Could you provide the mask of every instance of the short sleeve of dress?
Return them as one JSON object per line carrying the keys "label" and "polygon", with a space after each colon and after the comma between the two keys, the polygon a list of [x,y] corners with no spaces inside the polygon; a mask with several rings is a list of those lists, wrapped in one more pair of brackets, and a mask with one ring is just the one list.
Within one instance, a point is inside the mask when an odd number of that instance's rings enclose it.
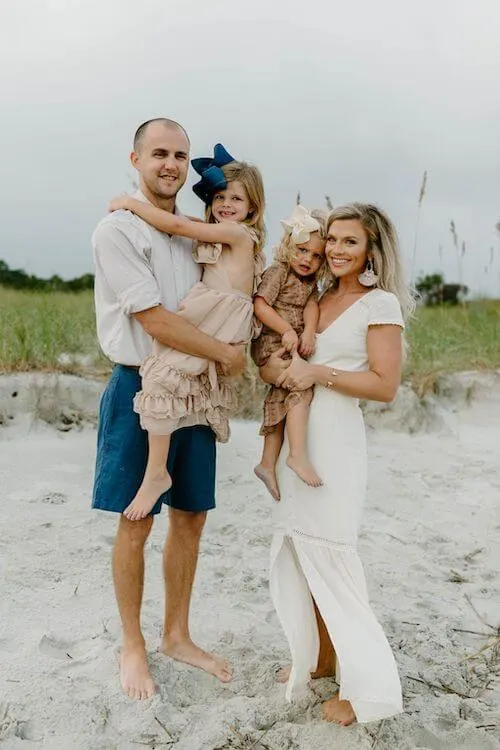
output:
{"label": "short sleeve of dress", "polygon": [[195,262],[202,264],[215,264],[218,260],[222,252],[222,244],[216,243],[200,243],[194,246],[192,254]]}
{"label": "short sleeve of dress", "polygon": [[404,322],[399,302],[396,296],[392,293],[381,290],[368,294],[369,310],[369,314],[368,325],[377,325],[390,324],[397,325],[404,328]]}
{"label": "short sleeve of dress", "polygon": [[257,288],[256,295],[264,298],[265,301],[272,307],[279,295],[281,289],[288,275],[288,271],[285,265],[281,264],[273,264],[264,271],[261,281]]}

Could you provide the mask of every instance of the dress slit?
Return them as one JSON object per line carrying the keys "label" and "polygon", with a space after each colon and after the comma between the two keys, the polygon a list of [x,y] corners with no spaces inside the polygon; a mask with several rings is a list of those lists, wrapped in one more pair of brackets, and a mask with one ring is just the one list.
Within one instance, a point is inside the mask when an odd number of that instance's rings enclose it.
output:
{"label": "dress slit", "polygon": [[[276,534],[273,543],[270,581],[271,595],[290,647],[292,658],[292,667],[286,690],[286,699],[290,701],[307,693],[310,673],[316,670],[319,656],[319,633],[314,607],[314,601],[324,622],[336,655],[336,680],[339,685],[339,699],[351,701],[358,722],[367,722],[391,716],[402,710],[399,679],[389,646],[383,632],[370,607],[362,568],[356,551],[339,552],[308,542],[301,541],[294,535]],[[280,582],[285,581],[290,585],[286,590]]]}

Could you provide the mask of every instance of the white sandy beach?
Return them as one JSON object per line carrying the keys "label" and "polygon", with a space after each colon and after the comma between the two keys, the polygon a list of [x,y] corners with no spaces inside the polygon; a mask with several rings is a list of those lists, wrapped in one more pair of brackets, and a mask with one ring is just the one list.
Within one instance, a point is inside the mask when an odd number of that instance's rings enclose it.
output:
{"label": "white sandy beach", "polygon": [[[251,471],[261,449],[255,423],[234,422],[232,441],[219,450],[218,509],[211,513],[204,537],[192,607],[192,635],[204,646],[229,656],[236,668],[233,683],[223,686],[210,676],[170,661],[156,652],[162,624],[163,590],[160,568],[167,514],[158,519],[147,547],[147,575],[142,618],[159,693],[151,700],[137,705],[120,693],[116,663],[119,629],[110,575],[110,556],[116,517],[89,509],[96,430],[86,423],[62,432],[66,418],[52,426],[33,418],[32,409],[43,410],[43,398],[25,396],[25,379],[0,378],[0,477],[3,511],[0,518],[0,746],[8,750],[126,750],[145,747],[184,750],[482,750],[500,749],[500,666],[498,628],[500,624],[500,373],[464,377],[463,394],[469,393],[468,383],[478,381],[470,405],[464,397],[434,406],[426,428],[410,434],[405,428],[412,419],[374,413],[369,418],[369,491],[360,548],[373,605],[395,651],[405,693],[405,715],[381,723],[343,729],[321,721],[320,699],[332,694],[333,684],[328,679],[316,682],[310,696],[294,706],[284,702],[284,688],[273,681],[276,667],[287,662],[287,646],[269,598],[267,582],[272,502]],[[100,387],[95,385],[79,401],[89,400],[92,412]]]}

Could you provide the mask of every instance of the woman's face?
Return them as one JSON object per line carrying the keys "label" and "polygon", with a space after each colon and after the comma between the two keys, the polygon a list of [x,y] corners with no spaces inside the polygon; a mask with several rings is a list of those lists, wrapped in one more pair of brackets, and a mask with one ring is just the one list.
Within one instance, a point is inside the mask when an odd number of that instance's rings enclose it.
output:
{"label": "woman's face", "polygon": [[326,243],[326,255],[328,264],[331,271],[338,278],[342,277],[357,276],[364,270],[368,256],[368,236],[361,222],[356,219],[339,219],[332,222],[328,231]]}

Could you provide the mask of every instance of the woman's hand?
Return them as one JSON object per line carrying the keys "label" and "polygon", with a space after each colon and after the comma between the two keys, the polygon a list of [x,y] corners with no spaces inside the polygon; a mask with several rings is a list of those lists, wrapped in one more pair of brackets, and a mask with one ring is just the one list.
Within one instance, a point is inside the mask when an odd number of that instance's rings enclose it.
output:
{"label": "woman's hand", "polygon": [[313,386],[315,382],[314,371],[313,365],[308,364],[305,360],[303,360],[295,351],[292,356],[292,361],[289,367],[279,375],[275,384],[288,390],[304,390]]}
{"label": "woman's hand", "polygon": [[131,197],[126,194],[121,195],[116,197],[111,200],[107,211],[111,212],[122,209],[126,210],[130,210],[129,205],[129,198]]}
{"label": "woman's hand", "polygon": [[259,373],[262,380],[267,383],[275,385],[277,379],[281,374],[285,370],[290,366],[290,358],[283,359],[283,355],[287,353],[283,346],[269,357],[265,365],[260,368]]}

